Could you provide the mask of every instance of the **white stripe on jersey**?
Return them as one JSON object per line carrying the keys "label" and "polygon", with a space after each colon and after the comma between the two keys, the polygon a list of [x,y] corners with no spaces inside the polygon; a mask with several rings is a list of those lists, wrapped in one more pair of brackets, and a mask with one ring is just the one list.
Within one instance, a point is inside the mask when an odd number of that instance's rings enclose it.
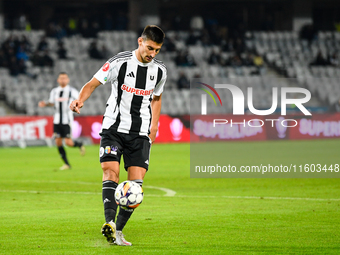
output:
{"label": "white stripe on jersey", "polygon": [[55,110],[53,123],[56,124],[71,124],[73,120],[73,113],[70,109],[69,106],[72,101],[78,98],[79,93],[76,89],[68,85],[63,88],[59,86],[53,89],[52,90],[50,94],[49,103],[50,103],[54,104]]}
{"label": "white stripe on jersey", "polygon": [[142,63],[138,61],[135,51],[131,52],[121,52],[106,62],[104,66],[93,76],[103,84],[107,82],[111,82],[112,88],[111,94],[108,100],[103,122],[102,129],[107,129],[111,128],[119,132],[143,135],[148,135],[152,116],[150,104],[153,95],[159,96],[163,91],[164,86],[167,76],[165,64],[158,60],[154,59],[149,63]]}

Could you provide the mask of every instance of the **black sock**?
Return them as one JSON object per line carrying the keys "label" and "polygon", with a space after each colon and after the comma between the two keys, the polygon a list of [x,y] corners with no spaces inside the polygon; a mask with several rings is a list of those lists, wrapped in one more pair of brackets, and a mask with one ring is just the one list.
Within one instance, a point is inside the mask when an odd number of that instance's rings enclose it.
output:
{"label": "black sock", "polygon": [[106,222],[115,221],[115,218],[117,209],[117,205],[115,201],[114,194],[118,184],[116,182],[109,180],[105,181],[103,181],[102,196],[103,201],[104,205],[104,210],[105,218]]}
{"label": "black sock", "polygon": [[[120,209],[117,218],[116,227],[117,231],[122,231],[126,224],[129,219],[134,211],[134,209],[126,208],[124,208],[120,206]],[[137,183],[142,187],[143,182],[144,181],[139,179],[137,180],[132,180]]]}
{"label": "black sock", "polygon": [[72,147],[79,147],[79,148],[84,145],[83,144],[82,142],[74,141],[74,146]]}
{"label": "black sock", "polygon": [[66,154],[66,153],[63,146],[58,146],[58,149],[59,153],[65,164],[70,165],[67,159]]}

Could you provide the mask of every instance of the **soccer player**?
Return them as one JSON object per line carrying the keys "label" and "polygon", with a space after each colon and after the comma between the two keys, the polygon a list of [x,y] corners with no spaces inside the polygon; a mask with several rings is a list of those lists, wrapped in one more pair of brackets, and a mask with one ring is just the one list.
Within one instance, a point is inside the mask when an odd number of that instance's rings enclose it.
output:
{"label": "soccer player", "polygon": [[55,142],[58,148],[59,153],[61,157],[64,162],[64,165],[60,167],[60,170],[66,170],[71,168],[70,164],[67,158],[65,150],[63,146],[63,138],[67,146],[74,147],[79,147],[81,155],[85,155],[85,148],[82,142],[73,141],[71,137],[71,127],[73,120],[73,112],[69,108],[70,102],[78,97],[79,93],[76,89],[68,85],[69,83],[69,78],[67,73],[61,72],[58,76],[57,81],[59,85],[58,87],[52,89],[48,102],[40,101],[38,105],[40,107],[54,106],[55,110],[53,124],[54,122],[54,134]]}
{"label": "soccer player", "polygon": [[123,155],[125,169],[128,174],[128,179],[137,183],[142,186],[144,177],[148,169],[151,144],[155,139],[158,128],[158,123],[160,115],[162,94],[167,75],[166,67],[163,63],[155,58],[161,48],[165,36],[163,31],[158,26],[150,25],[145,27],[142,35],[138,39],[138,48],[133,51],[127,51],[119,53],[107,61],[88,83],[84,85],[77,100],[73,101],[70,106],[73,111],[79,113],[84,103],[98,86],[107,82],[111,83],[112,91],[107,103],[102,125],[100,148],[99,152],[101,165],[103,172],[102,195],[106,222],[102,227],[102,234],[106,237],[108,242],[124,246],[131,246],[130,242],[126,241],[122,231],[134,210],[120,207],[116,221],[117,205],[114,198],[114,193],[119,181],[119,171],[121,156]]}

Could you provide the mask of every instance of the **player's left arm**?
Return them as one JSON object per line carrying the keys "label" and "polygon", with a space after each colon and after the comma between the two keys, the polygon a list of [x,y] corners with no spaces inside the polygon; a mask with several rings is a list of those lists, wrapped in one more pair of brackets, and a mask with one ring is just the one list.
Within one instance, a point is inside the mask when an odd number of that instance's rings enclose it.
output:
{"label": "player's left arm", "polygon": [[158,124],[160,116],[161,110],[162,94],[161,94],[158,96],[154,95],[152,100],[151,103],[152,116],[152,120],[150,128],[150,132],[149,136],[152,142],[152,144],[155,140],[158,129]]}

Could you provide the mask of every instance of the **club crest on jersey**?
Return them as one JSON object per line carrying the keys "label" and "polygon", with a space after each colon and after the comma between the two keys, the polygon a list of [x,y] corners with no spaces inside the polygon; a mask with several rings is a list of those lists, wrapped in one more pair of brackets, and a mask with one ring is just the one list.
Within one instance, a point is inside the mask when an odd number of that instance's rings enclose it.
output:
{"label": "club crest on jersey", "polygon": [[150,75],[150,80],[153,81],[154,80],[154,76]]}
{"label": "club crest on jersey", "polygon": [[103,69],[101,70],[105,72],[109,70],[110,64],[109,63],[105,63],[102,68]]}
{"label": "club crest on jersey", "polygon": [[152,94],[153,90],[154,89],[149,90],[145,90],[141,89],[132,88],[124,84],[123,84],[121,88],[122,90],[127,92],[130,93],[141,96],[148,96]]}

